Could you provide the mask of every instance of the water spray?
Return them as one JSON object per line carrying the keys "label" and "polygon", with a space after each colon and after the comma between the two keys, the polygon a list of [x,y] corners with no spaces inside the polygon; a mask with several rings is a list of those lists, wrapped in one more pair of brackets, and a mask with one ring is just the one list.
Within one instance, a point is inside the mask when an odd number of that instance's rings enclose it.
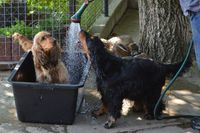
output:
{"label": "water spray", "polygon": [[[89,3],[93,1],[94,0],[85,0],[83,4],[82,4],[80,8],[71,18],[71,22],[68,33],[67,32],[66,39],[67,37],[66,43],[67,47],[65,50],[65,61],[67,65],[68,63],[68,70],[70,75],[70,81],[76,81],[80,78],[78,72],[79,74],[81,69],[83,69],[79,66],[84,66],[87,60],[87,64],[88,62],[89,64],[88,66],[86,66],[85,70],[88,70],[90,65],[90,60],[89,62],[81,52],[79,45],[79,39],[78,35],[81,30],[80,25],[81,17],[86,8],[88,7]],[[78,97],[77,104],[79,108],[81,104],[82,104],[84,95],[83,96],[83,92],[79,92],[78,95]],[[78,91],[83,91],[83,89],[79,89]],[[77,107],[77,111],[79,110]]]}
{"label": "water spray", "polygon": [[82,69],[78,66],[81,64],[85,64],[87,60],[86,59],[84,55],[81,52],[79,37],[79,33],[81,30],[80,24],[81,18],[82,15],[85,10],[88,6],[91,1],[92,3],[92,0],[84,0],[84,2],[81,6],[79,10],[71,17],[71,23],[69,27],[69,29],[66,35],[66,47],[64,52],[65,62],[68,66],[69,75],[71,75],[70,77],[70,81],[76,81],[76,80],[81,77],[77,77],[78,74],[76,73],[79,73],[79,69]]}

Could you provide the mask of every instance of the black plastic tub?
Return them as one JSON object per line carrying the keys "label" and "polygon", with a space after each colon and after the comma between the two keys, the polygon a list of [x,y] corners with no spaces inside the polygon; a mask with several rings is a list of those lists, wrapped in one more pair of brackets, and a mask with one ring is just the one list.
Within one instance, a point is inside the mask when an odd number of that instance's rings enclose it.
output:
{"label": "black plastic tub", "polygon": [[[8,80],[12,84],[15,101],[18,119],[23,122],[43,123],[50,124],[72,124],[74,120],[75,116],[77,101],[78,89],[84,86],[85,81],[89,70],[89,65],[90,65],[89,61],[85,61],[85,63],[81,62],[79,64],[75,64],[80,66],[76,74],[76,81],[73,79],[71,79],[72,84],[52,84],[40,83],[36,82],[36,78],[32,56],[32,51],[24,54],[12,72]],[[85,57],[79,53],[80,59]],[[69,61],[65,64],[70,63]],[[68,72],[71,73],[73,72]]]}

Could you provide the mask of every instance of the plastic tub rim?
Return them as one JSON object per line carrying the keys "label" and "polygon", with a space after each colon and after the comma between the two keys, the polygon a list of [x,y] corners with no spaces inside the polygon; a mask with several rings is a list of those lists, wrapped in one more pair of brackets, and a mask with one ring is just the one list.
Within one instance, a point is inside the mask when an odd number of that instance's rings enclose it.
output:
{"label": "plastic tub rim", "polygon": [[[15,75],[27,56],[28,56],[31,51],[27,51],[29,52],[25,52],[22,56],[19,61],[16,65],[8,79],[9,84],[13,85],[14,84],[21,84],[30,86],[34,85],[35,87],[33,88],[36,88],[38,86],[42,86],[46,88],[50,88],[55,87],[56,89],[59,85],[59,87],[66,87],[66,86],[70,89],[74,89],[79,88],[84,86],[85,81],[86,81],[90,66],[90,64],[91,64],[89,60],[87,62],[85,66],[84,73],[81,78],[80,82],[78,84],[62,83],[47,83],[33,82],[29,82],[17,81],[13,81],[14,75]],[[62,88],[57,88],[59,89],[60,89]]]}

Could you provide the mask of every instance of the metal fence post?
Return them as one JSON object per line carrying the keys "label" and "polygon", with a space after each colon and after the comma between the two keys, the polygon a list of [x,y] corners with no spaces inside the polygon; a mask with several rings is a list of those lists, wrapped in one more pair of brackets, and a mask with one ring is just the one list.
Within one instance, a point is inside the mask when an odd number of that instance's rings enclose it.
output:
{"label": "metal fence post", "polygon": [[104,16],[107,17],[109,16],[109,7],[108,0],[104,0]]}
{"label": "metal fence post", "polygon": [[69,5],[70,15],[71,17],[74,13],[75,15],[76,9],[76,0],[69,0]]}

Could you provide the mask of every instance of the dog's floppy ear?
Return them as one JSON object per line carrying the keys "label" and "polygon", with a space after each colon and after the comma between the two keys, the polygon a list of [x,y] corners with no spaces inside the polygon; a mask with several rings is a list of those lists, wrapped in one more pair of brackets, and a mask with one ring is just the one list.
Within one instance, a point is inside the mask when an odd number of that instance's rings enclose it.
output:
{"label": "dog's floppy ear", "polygon": [[42,66],[40,65],[45,66],[48,62],[47,58],[48,59],[47,57],[42,50],[35,47],[32,47],[32,49],[35,53],[37,56],[34,56],[34,61],[37,67],[38,67]]}
{"label": "dog's floppy ear", "polygon": [[61,51],[60,53],[61,50],[58,43],[57,44],[57,45],[53,47],[50,51],[49,55],[50,57],[49,58],[49,62],[53,65],[57,65],[59,58],[60,60],[61,53],[60,55]]}
{"label": "dog's floppy ear", "polygon": [[37,49],[42,49],[42,47],[40,45],[40,37],[36,37],[38,38],[34,38],[33,45],[34,48]]}

